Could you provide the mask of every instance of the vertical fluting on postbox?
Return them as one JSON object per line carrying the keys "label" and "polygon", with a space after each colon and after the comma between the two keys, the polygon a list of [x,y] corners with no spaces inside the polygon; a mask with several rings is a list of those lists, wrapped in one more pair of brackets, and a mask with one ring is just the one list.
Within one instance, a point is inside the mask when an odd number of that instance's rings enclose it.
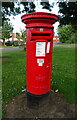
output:
{"label": "vertical fluting on postbox", "polygon": [[26,80],[27,88],[27,92],[34,95],[42,95],[48,93],[50,90],[50,82],[52,70],[52,55],[53,41],[54,27],[52,25],[58,20],[58,16],[54,14],[43,12],[33,12],[35,13],[30,13],[26,14],[21,17],[23,23],[24,22],[26,25],[26,61],[27,59],[26,66]]}

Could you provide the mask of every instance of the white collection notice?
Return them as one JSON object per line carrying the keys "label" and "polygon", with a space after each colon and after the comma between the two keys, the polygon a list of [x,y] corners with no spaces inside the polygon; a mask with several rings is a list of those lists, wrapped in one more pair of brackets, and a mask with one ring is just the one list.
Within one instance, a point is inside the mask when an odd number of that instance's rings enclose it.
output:
{"label": "white collection notice", "polygon": [[45,54],[45,50],[46,42],[36,42],[36,58],[38,56],[39,57],[43,56],[44,58]]}

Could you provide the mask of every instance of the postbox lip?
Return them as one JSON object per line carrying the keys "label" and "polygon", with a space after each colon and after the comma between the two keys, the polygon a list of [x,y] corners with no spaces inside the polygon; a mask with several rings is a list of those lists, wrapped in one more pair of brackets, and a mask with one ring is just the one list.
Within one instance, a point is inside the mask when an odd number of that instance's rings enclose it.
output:
{"label": "postbox lip", "polygon": [[58,17],[58,15],[52,13],[44,12],[33,12],[31,13],[27,13],[21,16],[21,18],[29,15],[49,15],[52,16],[50,15]]}
{"label": "postbox lip", "polygon": [[[31,12],[33,13],[28,13],[21,16],[22,21],[27,20],[25,19],[37,18],[41,18],[41,17],[50,19],[54,19],[56,22],[59,18],[58,15],[52,14],[54,13],[41,12]],[[53,18],[54,17],[56,18]]]}

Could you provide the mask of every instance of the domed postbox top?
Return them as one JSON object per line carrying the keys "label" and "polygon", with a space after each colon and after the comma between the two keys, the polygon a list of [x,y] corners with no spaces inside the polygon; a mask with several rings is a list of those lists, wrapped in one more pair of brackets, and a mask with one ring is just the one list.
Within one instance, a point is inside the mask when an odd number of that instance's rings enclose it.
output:
{"label": "domed postbox top", "polygon": [[26,24],[34,22],[38,22],[36,21],[41,22],[48,22],[52,25],[53,24],[57,21],[58,21],[59,17],[56,15],[51,13],[43,12],[34,12],[32,13],[28,13],[21,16],[22,22],[24,22]]}

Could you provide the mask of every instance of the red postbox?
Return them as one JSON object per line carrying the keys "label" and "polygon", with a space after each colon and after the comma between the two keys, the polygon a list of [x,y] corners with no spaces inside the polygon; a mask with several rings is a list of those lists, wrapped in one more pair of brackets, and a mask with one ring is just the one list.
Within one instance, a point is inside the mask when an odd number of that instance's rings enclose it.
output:
{"label": "red postbox", "polygon": [[27,88],[27,92],[36,95],[42,95],[48,93],[50,90],[50,82],[52,70],[52,55],[53,41],[54,27],[51,25],[53,24],[58,20],[58,16],[54,14],[43,12],[33,12],[35,13],[30,13],[26,14],[21,17],[23,23],[24,22],[26,25],[27,30],[26,33],[26,62],[26,80]]}

